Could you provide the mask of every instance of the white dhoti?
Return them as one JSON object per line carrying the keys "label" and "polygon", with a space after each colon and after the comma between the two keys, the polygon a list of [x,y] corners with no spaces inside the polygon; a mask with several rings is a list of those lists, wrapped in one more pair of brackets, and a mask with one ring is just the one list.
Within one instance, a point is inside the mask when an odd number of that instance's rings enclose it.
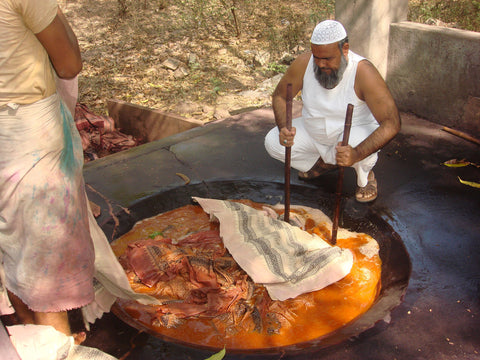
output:
{"label": "white dhoti", "polygon": [[156,299],[146,295],[133,292],[123,269],[116,258],[105,235],[96,222],[87,200],[83,177],[83,152],[80,138],[71,114],[56,94],[30,105],[10,105],[0,109],[0,316],[14,312],[5,289],[15,294],[35,312],[59,312],[81,307],[85,321],[91,323],[108,311],[117,297],[134,299],[144,304],[159,303]]}
{"label": "white dhoti", "polygon": [[61,107],[59,98],[56,94],[30,105],[11,104],[0,110],[0,254],[3,260],[5,286],[27,304],[31,310],[38,312],[58,312],[80,307],[93,301],[94,248],[89,231],[87,205],[82,174],[83,154],[80,139],[72,118],[67,116],[68,111]]}
{"label": "white dhoti", "polygon": [[[318,119],[312,119],[307,121],[302,117],[293,119],[292,126],[296,128],[296,134],[294,140],[294,144],[291,148],[291,166],[300,171],[307,171],[311,169],[320,157],[327,164],[336,164],[336,145],[343,140],[343,131],[338,131],[328,132],[325,126],[325,122]],[[265,147],[270,156],[281,161],[285,161],[285,147],[280,144],[278,126],[269,131],[265,138]],[[355,170],[357,175],[357,185],[364,188],[368,182],[368,175],[377,162],[378,156],[376,152],[366,158],[352,165]],[[370,123],[371,124],[356,125],[352,125],[348,144],[355,147],[368,137],[371,133],[377,129],[378,124]],[[315,120],[315,125],[307,123]]]}

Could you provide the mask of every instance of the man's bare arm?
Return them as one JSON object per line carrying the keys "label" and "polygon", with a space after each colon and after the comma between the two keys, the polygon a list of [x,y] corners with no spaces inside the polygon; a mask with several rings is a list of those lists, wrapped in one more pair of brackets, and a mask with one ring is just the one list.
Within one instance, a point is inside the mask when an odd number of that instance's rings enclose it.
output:
{"label": "man's bare arm", "polygon": [[300,55],[290,66],[287,71],[278,84],[272,96],[272,105],[277,126],[280,132],[279,137],[280,143],[285,146],[292,146],[296,130],[294,127],[289,131],[286,127],[286,93],[288,83],[292,84],[292,95],[294,98],[303,87],[303,77],[311,55],[310,53],[306,53]]}
{"label": "man's bare arm", "polygon": [[80,51],[76,36],[68,23],[60,9],[58,9],[57,14],[53,21],[45,29],[35,35],[42,44],[46,50],[49,56],[53,66],[56,72],[59,77],[67,79],[75,77],[82,70],[82,63]]}
{"label": "man's bare arm", "polygon": [[280,129],[286,126],[286,116],[285,112],[286,108],[286,94],[287,84],[292,83],[292,95],[294,96],[302,89],[303,83],[303,78],[311,53],[304,53],[299,56],[290,66],[287,71],[278,84],[272,96],[272,106],[274,111],[276,123],[279,129]]}
{"label": "man's bare arm", "polygon": [[355,148],[337,146],[337,164],[343,166],[350,166],[384,147],[400,130],[401,124],[399,113],[392,96],[385,82],[374,66],[368,61],[359,62],[355,84],[355,90],[360,99],[365,101],[380,126],[374,132]]}

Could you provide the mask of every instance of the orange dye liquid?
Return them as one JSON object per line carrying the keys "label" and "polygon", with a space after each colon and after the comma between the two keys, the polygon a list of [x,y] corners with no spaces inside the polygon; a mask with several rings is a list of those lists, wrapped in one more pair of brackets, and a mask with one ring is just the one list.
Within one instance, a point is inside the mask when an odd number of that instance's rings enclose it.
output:
{"label": "orange dye liquid", "polygon": [[[272,334],[262,331],[255,331],[240,329],[231,334],[221,322],[206,318],[191,318],[176,327],[167,328],[155,322],[154,309],[131,301],[117,299],[117,305],[135,321],[157,333],[189,344],[220,349],[257,349],[286,346],[312,340],[326,335],[346,325],[366,312],[374,302],[380,290],[381,268],[381,260],[377,254],[368,258],[358,249],[373,239],[364,234],[356,234],[353,238],[337,239],[337,246],[351,250],[354,255],[354,263],[350,273],[341,280],[321,290],[305,294],[282,302],[274,301],[274,303],[281,303],[281,313],[290,320],[291,326],[282,326],[278,333]],[[217,229],[219,224],[209,223],[209,217],[200,206],[188,205],[144,220],[136,224],[133,229],[112,243],[113,250],[118,257],[124,253],[129,243],[144,239],[160,231],[165,238],[177,239],[195,231]],[[306,231],[317,233],[324,239],[329,230],[323,225],[317,225],[308,220],[306,226]],[[133,289],[138,292],[145,292],[154,296],[155,289],[136,283],[129,279]],[[262,205],[246,200],[240,201],[259,209]]]}

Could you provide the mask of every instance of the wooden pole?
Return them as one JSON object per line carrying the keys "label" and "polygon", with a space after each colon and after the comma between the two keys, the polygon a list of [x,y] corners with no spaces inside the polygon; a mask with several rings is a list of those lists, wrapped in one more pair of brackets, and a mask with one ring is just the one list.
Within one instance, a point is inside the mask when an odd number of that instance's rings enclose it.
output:
{"label": "wooden pole", "polygon": [[[338,225],[340,214],[341,197],[342,193],[344,173],[344,167],[340,165],[339,172],[337,181],[336,194],[336,201],[334,213],[334,217],[332,227],[332,233],[331,240],[332,246],[336,244],[337,237]],[[352,104],[348,104],[346,114],[342,143],[342,147],[348,145],[349,136],[351,127],[353,110],[354,106]]]}
{"label": "wooden pole", "polygon": [[[287,146],[285,149],[285,191],[284,196],[285,200],[284,219],[285,222],[289,222],[290,204],[290,184],[291,162],[291,147]],[[287,84],[286,103],[286,126],[288,130],[291,130],[292,124],[292,84]]]}
{"label": "wooden pole", "polygon": [[465,133],[445,126],[441,129],[443,130],[457,136],[469,141],[470,141],[478,145],[480,145],[480,140],[469,135]]}

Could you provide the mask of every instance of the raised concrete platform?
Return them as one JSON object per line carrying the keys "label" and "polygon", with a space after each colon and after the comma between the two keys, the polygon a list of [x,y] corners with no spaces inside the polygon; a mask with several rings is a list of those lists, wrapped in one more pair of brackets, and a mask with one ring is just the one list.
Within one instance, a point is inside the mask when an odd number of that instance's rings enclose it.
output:
{"label": "raised concrete platform", "polygon": [[[462,185],[457,178],[480,182],[480,169],[472,166],[461,168],[447,168],[441,163],[453,158],[464,158],[480,165],[480,146],[443,131],[439,125],[411,116],[403,114],[402,131],[380,154],[376,170],[379,187],[379,198],[371,204],[360,204],[354,201],[354,173],[347,168],[344,181],[345,209],[360,216],[370,211],[382,217],[403,240],[411,258],[413,269],[408,290],[403,303],[392,312],[391,316],[356,338],[322,350],[300,355],[253,355],[227,354],[225,359],[326,359],[330,360],[355,359],[395,359],[468,360],[480,358],[479,312],[480,308],[480,189]],[[263,137],[274,124],[272,109],[261,109],[209,124],[88,163],[85,167],[85,178],[90,199],[102,206],[102,214],[97,220],[110,238],[121,232],[122,220],[128,218],[127,210],[143,200],[170,190],[185,188],[185,180],[176,173],[187,175],[191,184],[206,184],[221,180],[283,183],[284,169],[282,164],[271,159],[263,149]],[[138,331],[126,325],[112,314],[107,314],[92,326],[85,345],[97,347],[115,356],[130,360],[137,359],[206,359],[213,353],[168,343]],[[335,192],[336,172],[307,184],[297,179],[296,171],[292,171],[292,185],[312,187],[331,194]],[[115,222],[110,214],[115,214],[121,224]],[[298,114],[299,106],[295,103],[294,111]]]}

